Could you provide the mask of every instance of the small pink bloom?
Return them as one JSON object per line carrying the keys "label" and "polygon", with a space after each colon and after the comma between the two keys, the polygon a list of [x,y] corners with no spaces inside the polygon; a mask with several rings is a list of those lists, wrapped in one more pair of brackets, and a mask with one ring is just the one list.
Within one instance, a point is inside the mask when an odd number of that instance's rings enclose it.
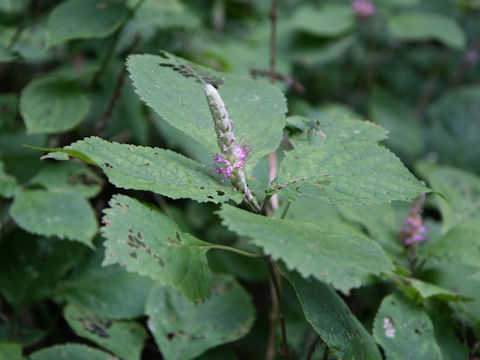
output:
{"label": "small pink bloom", "polygon": [[367,18],[371,17],[376,13],[376,9],[375,7],[370,1],[366,0],[354,0],[351,5],[353,10],[355,14],[358,18]]}

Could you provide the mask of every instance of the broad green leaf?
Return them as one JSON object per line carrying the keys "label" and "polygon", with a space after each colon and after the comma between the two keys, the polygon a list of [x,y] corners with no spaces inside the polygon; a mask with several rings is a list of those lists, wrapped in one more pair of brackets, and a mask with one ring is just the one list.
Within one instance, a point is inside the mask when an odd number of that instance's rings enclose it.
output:
{"label": "broad green leaf", "polygon": [[251,237],[253,243],[263,248],[265,253],[276,259],[282,259],[289,269],[295,269],[304,277],[312,276],[332,285],[346,294],[352,288],[360,286],[364,277],[368,275],[375,275],[392,270],[393,266],[379,245],[364,236],[359,236],[357,232],[337,231],[326,224],[311,224],[265,217],[244,211],[228,205],[223,205],[219,213],[225,225],[231,230],[240,235]]}
{"label": "broad green leaf", "polygon": [[432,188],[437,192],[443,195],[443,197],[437,195],[433,198],[441,213],[443,222],[442,231],[444,234],[457,225],[470,218],[480,215],[480,178],[471,173],[467,172],[463,170],[449,167],[441,167],[425,164],[420,164],[419,169],[427,178]]}
{"label": "broad green leaf", "polygon": [[135,318],[143,315],[147,297],[154,282],[150,278],[144,277],[128,272],[119,266],[102,266],[101,264],[104,259],[104,252],[100,247],[74,270],[72,276],[66,279],[59,284],[55,292],[56,297],[73,304],[98,315],[110,319],[126,319]]}
{"label": "broad green leaf", "polygon": [[57,345],[42,349],[31,354],[29,359],[32,360],[87,360],[118,360],[118,358],[106,352],[81,344],[65,343],[67,344]]}
{"label": "broad green leaf", "polygon": [[215,71],[192,63],[162,51],[161,56],[145,55],[133,55],[128,58],[127,66],[137,91],[141,98],[160,115],[163,119],[195,140],[206,148],[211,154],[219,152],[212,119],[204,93],[204,87],[207,82],[217,86],[230,116],[234,123],[233,127],[236,137],[252,146],[250,162],[253,166],[260,158],[276,149],[280,142],[285,121],[286,104],[284,96],[272,85],[242,77],[220,73]]}
{"label": "broad green leaf", "polygon": [[225,276],[216,276],[212,286],[212,297],[201,304],[196,305],[186,300],[180,293],[169,287],[158,286],[153,288],[146,305],[146,312],[149,317],[148,325],[161,352],[166,360],[187,360],[195,358],[210,348],[239,339],[248,333],[253,324],[255,317],[255,311],[249,294],[233,279]]}
{"label": "broad green leaf", "polygon": [[20,344],[12,343],[8,343],[0,342],[0,359],[7,360],[21,360],[23,359],[22,354],[22,348]]}
{"label": "broad green leaf", "polygon": [[421,128],[421,121],[415,114],[412,108],[403,103],[388,93],[377,89],[373,93],[370,102],[370,112],[371,120],[387,129],[389,132],[387,143],[396,151],[400,153],[411,157],[416,156],[422,151],[423,143]]}
{"label": "broad green leaf", "polygon": [[429,191],[406,169],[398,158],[385,148],[375,144],[375,139],[379,132],[373,131],[374,136],[364,133],[370,129],[374,130],[374,126],[361,121],[357,121],[358,127],[352,126],[353,121],[338,117],[331,127],[322,127],[320,122],[320,130],[314,130],[309,146],[305,143],[297,144],[296,148],[286,153],[278,175],[272,187],[273,190],[284,190],[293,197],[299,194],[325,199],[331,203],[361,204],[385,203],[394,200],[406,200],[414,198],[420,193]]}
{"label": "broad green leaf", "polygon": [[78,243],[68,242],[52,239],[38,238],[17,229],[2,238],[1,243],[2,251],[0,251],[0,291],[5,300],[15,309],[20,309],[27,304],[52,296],[57,285],[83,256],[87,248]]}
{"label": "broad green leaf", "polygon": [[146,332],[141,325],[132,321],[120,321],[112,320],[98,316],[94,313],[71,304],[64,309],[64,317],[69,325],[75,332],[79,336],[87,339],[97,344],[123,359],[135,360],[140,358],[144,342],[147,336]]}
{"label": "broad green leaf", "polygon": [[29,133],[50,133],[61,132],[72,129],[77,125],[86,117],[89,107],[89,101],[80,88],[77,83],[73,81],[47,77],[33,81],[24,88],[20,100],[20,110]]}
{"label": "broad green leaf", "polygon": [[238,202],[243,197],[241,193],[235,191],[231,185],[218,181],[211,175],[206,167],[173,151],[161,149],[116,143],[112,143],[97,137],[89,137],[74,143],[64,148],[42,148],[50,151],[63,152],[98,166],[103,170],[111,183],[120,188],[152,191],[175,199],[182,198],[189,198],[203,202],[222,202],[232,199]]}
{"label": "broad green leaf", "polygon": [[74,162],[65,162],[63,163],[48,163],[44,165],[39,173],[35,177],[30,180],[31,184],[40,185],[51,192],[60,193],[75,193],[83,196],[89,198],[96,196],[100,191],[103,183],[103,180],[87,167]]}
{"label": "broad green leaf", "polygon": [[47,28],[47,48],[74,39],[84,39],[105,37],[111,34],[121,26],[128,16],[128,10],[123,1],[113,0],[84,0],[80,1],[74,0],[70,0],[62,3],[53,9],[48,19]]}
{"label": "broad green leaf", "polygon": [[13,196],[17,188],[17,182],[15,178],[13,176],[9,175],[5,172],[3,163],[0,158],[0,197],[2,197],[9,198]]}
{"label": "broad green leaf", "polygon": [[421,257],[431,262],[445,262],[467,264],[479,268],[480,266],[480,214],[470,218],[453,227],[446,233],[432,239],[421,253]]}
{"label": "broad green leaf", "polygon": [[[155,28],[188,27],[186,28],[197,27],[200,23],[200,18],[185,5],[181,2],[177,0],[162,1],[154,0],[146,0],[142,6],[136,11],[134,19],[136,24],[141,28],[151,26],[155,26]],[[134,6],[138,0],[129,0],[130,5]]]}
{"label": "broad green leaf", "polygon": [[400,40],[422,41],[432,39],[437,40],[450,47],[457,49],[461,49],[465,47],[466,41],[466,37],[461,27],[450,17],[438,14],[425,12],[408,12],[389,18],[388,23],[389,29],[393,37]]}
{"label": "broad green leaf", "polygon": [[454,301],[467,300],[467,298],[461,296],[446,289],[436,285],[432,284],[416,279],[403,276],[399,276],[395,275],[393,279],[404,293],[408,297],[413,301],[419,303],[424,302],[428,299],[434,297],[441,300],[446,301]]}
{"label": "broad green leaf", "polygon": [[447,92],[437,101],[432,104],[429,109],[429,114],[432,120],[430,142],[433,149],[438,155],[439,162],[448,164],[462,168],[469,169],[478,173],[480,172],[480,150],[478,146],[478,135],[480,132],[480,86],[464,86]]}
{"label": "broad green leaf", "polygon": [[298,9],[291,20],[296,29],[318,36],[327,37],[333,37],[341,35],[348,31],[353,27],[355,22],[354,15],[349,5],[327,5],[320,8],[309,6],[303,6]]}
{"label": "broad green leaf", "polygon": [[282,274],[287,278],[294,288],[300,302],[307,321],[311,324],[314,329],[337,357],[346,360],[382,360],[379,350],[372,337],[350,310],[339,295],[329,286],[317,280],[311,278],[305,279],[295,272],[290,272],[282,267]]}
{"label": "broad green leaf", "polygon": [[401,293],[395,293],[388,296],[383,300],[375,318],[373,331],[375,339],[385,349],[387,360],[402,359],[421,359],[442,360],[442,356],[434,335],[434,331],[432,323],[429,317],[422,308],[406,298]]}
{"label": "broad green leaf", "polygon": [[207,264],[206,253],[211,246],[187,233],[182,232],[174,222],[154,206],[142,203],[138,200],[121,195],[116,195],[109,202],[110,208],[106,209],[104,213],[102,233],[107,240],[105,244],[106,250],[105,265],[117,263],[122,265],[129,271],[148,276],[162,284],[171,286],[179,290],[190,300],[196,301],[203,300],[209,296],[210,290],[211,274]]}
{"label": "broad green leaf", "polygon": [[17,192],[10,210],[11,215],[18,225],[29,232],[40,235],[51,236],[56,236],[62,239],[76,240],[92,247],[92,239],[97,231],[97,224],[94,211],[86,199],[80,195],[75,193],[58,193],[41,190],[24,190]]}

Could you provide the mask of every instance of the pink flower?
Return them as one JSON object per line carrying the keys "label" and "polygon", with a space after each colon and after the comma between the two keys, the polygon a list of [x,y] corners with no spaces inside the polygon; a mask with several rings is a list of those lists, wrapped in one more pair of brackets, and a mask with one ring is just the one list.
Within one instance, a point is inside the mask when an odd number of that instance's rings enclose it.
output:
{"label": "pink flower", "polygon": [[367,18],[371,17],[376,13],[376,9],[375,7],[370,1],[366,0],[354,0],[351,5],[353,10],[355,14],[358,18]]}
{"label": "pink flower", "polygon": [[419,200],[411,208],[401,232],[399,236],[400,240],[402,240],[404,245],[410,245],[414,243],[423,242],[427,240],[425,235],[427,230],[423,222],[423,218],[421,214],[423,210],[423,199]]}
{"label": "pink flower", "polygon": [[232,173],[235,169],[242,169],[246,165],[246,161],[248,157],[250,150],[247,144],[245,143],[241,145],[233,144],[230,149],[226,149],[223,151],[224,155],[216,154],[210,156],[214,159],[212,163],[213,165],[212,174],[218,174],[223,175],[222,183],[227,178],[231,177]]}

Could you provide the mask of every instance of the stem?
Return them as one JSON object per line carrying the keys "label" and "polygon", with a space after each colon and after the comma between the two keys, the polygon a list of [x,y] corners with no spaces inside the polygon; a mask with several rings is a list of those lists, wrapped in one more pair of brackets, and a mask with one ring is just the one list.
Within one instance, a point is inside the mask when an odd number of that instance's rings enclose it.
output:
{"label": "stem", "polygon": [[[113,117],[113,113],[120,99],[126,76],[127,72],[126,66],[123,65],[120,73],[116,83],[114,91],[105,111],[102,119],[97,125],[95,131],[95,135],[101,136]],[[127,52],[129,54],[133,52],[138,44],[141,38],[139,34],[136,34],[134,38],[133,42]]]}
{"label": "stem", "polygon": [[[280,288],[277,276],[278,272],[274,266],[275,266],[273,262],[269,256],[265,258],[267,264],[272,285],[273,285],[275,296],[278,306],[278,318],[280,322],[282,339],[281,355],[284,360],[288,360],[289,351],[287,343],[287,339],[282,302]],[[267,349],[267,355],[268,353],[270,349]]]}
{"label": "stem", "polygon": [[327,360],[329,356],[329,348],[330,347],[326,346],[324,354],[322,360]]}
{"label": "stem", "polygon": [[131,19],[137,10],[142,4],[146,0],[138,0],[135,6],[131,8],[129,12],[116,31],[113,36],[112,43],[100,67],[93,77],[88,86],[90,88],[96,85],[100,77],[104,72],[108,65],[114,53],[118,43],[122,31],[127,22]]}
{"label": "stem", "polygon": [[321,340],[319,336],[317,336],[313,342],[309,347],[309,351],[307,355],[306,360],[311,360],[314,352],[319,341]]}
{"label": "stem", "polygon": [[197,247],[206,247],[211,248],[224,250],[240,254],[241,255],[253,258],[257,258],[262,257],[264,256],[261,254],[257,254],[246,251],[228,246],[215,244],[216,245],[210,246],[211,245],[205,246],[194,246]]}
{"label": "stem", "polygon": [[292,202],[290,201],[288,201],[283,210],[281,215],[281,219],[284,219],[285,218],[290,206]]}

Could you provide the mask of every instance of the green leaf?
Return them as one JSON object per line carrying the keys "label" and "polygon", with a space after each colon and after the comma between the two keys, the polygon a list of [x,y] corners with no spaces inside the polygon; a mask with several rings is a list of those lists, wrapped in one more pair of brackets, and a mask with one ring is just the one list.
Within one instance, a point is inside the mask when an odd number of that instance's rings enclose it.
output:
{"label": "green leaf", "polygon": [[50,151],[63,152],[101,167],[111,183],[120,188],[152,191],[175,199],[182,198],[189,198],[203,202],[222,202],[232,199],[239,202],[244,195],[235,191],[231,185],[217,181],[209,172],[206,167],[173,151],[161,149],[116,143],[112,143],[97,137],[89,137],[74,143],[64,148],[42,148]]}
{"label": "green leaf", "polygon": [[289,269],[296,269],[304,277],[313,276],[332,285],[346,294],[351,288],[360,286],[364,277],[368,275],[376,275],[393,269],[393,265],[387,258],[380,246],[366,237],[359,236],[357,232],[348,233],[348,228],[341,232],[331,229],[328,225],[303,223],[294,221],[271,218],[250,213],[228,205],[223,205],[219,213],[225,225],[231,230],[242,236],[247,236],[253,238],[253,243],[263,248],[265,253],[276,259],[282,259]]}
{"label": "green leaf", "polygon": [[22,354],[22,348],[20,344],[10,343],[6,343],[0,342],[0,359],[9,360],[21,360],[23,359]]}
{"label": "green leaf", "polygon": [[17,188],[17,182],[15,178],[13,176],[9,175],[5,172],[3,163],[0,159],[0,196],[2,197],[9,198],[13,196]]}
{"label": "green leaf", "polygon": [[106,251],[105,265],[119,263],[129,271],[148,276],[162,284],[171,286],[179,290],[190,300],[203,300],[209,296],[210,290],[211,274],[207,264],[206,253],[211,245],[199,240],[187,233],[182,232],[174,222],[154,206],[142,203],[135,199],[120,195],[115,195],[109,202],[110,208],[105,210],[103,234],[107,240],[105,243]]}
{"label": "green leaf", "polygon": [[105,352],[94,348],[79,344],[67,343],[68,344],[57,345],[42,349],[33,353],[29,359],[32,360],[87,360],[118,360],[118,358],[109,354]]}
{"label": "green leaf", "polygon": [[418,156],[422,150],[423,146],[423,141],[421,129],[421,122],[411,108],[394,97],[390,94],[382,90],[376,89],[373,93],[370,102],[370,108],[371,120],[382,126],[389,131],[389,138],[387,142],[392,149],[400,153],[411,157]]}
{"label": "green leaf", "polygon": [[146,332],[142,326],[132,321],[117,321],[104,318],[98,316],[93,313],[74,305],[69,304],[64,310],[64,316],[68,324],[75,332],[79,336],[87,339],[97,344],[123,359],[135,360],[140,358],[144,342],[147,336]]}
{"label": "green leaf", "polygon": [[204,87],[207,82],[217,86],[230,116],[234,123],[233,129],[237,138],[251,145],[254,149],[251,153],[250,164],[254,165],[260,158],[276,149],[281,141],[282,131],[285,124],[284,115],[286,111],[286,104],[284,96],[272,85],[242,77],[220,73],[210,69],[202,67],[162,51],[161,56],[145,55],[136,55],[128,57],[127,66],[138,93],[142,99],[160,115],[163,119],[201,144],[211,153],[219,153],[213,122],[204,93]]}
{"label": "green leaf", "polygon": [[446,301],[458,301],[467,300],[467,298],[454,293],[449,290],[436,285],[432,284],[416,279],[403,276],[394,275],[393,279],[404,293],[408,297],[413,301],[419,303],[424,302],[428,299],[434,297],[441,300]]}
{"label": "green leaf", "polygon": [[60,240],[39,238],[21,231],[17,228],[6,236],[2,237],[0,257],[0,292],[7,302],[15,309],[19,309],[32,302],[52,296],[58,283],[68,274],[85,253],[87,248],[78,243],[66,242]]}
{"label": "green leaf", "polygon": [[153,284],[151,279],[137,275],[138,274],[129,273],[119,266],[102,266],[101,264],[104,258],[104,252],[100,246],[93,254],[89,254],[88,259],[77,267],[70,278],[66,279],[59,284],[55,292],[56,297],[85,309],[103,317],[110,319],[126,319],[135,318],[143,315],[147,297]]}
{"label": "green leaf", "polygon": [[443,197],[435,195],[434,200],[440,210],[442,217],[442,232],[445,233],[457,225],[470,218],[480,216],[480,178],[471,173],[462,170],[449,167],[442,167],[425,164],[419,166],[421,172],[424,173],[433,189],[443,195]]}
{"label": "green leaf", "polygon": [[84,0],[80,1],[74,0],[69,0],[58,5],[51,13],[48,19],[47,26],[47,48],[70,40],[77,39],[102,38],[111,34],[121,26],[128,16],[128,9],[122,1],[114,0]]}
{"label": "green leaf", "polygon": [[321,282],[311,278],[305,279],[295,272],[289,272],[282,265],[281,269],[282,273],[294,287],[303,310],[306,319],[320,336],[337,357],[346,360],[381,360],[382,358],[376,344],[372,337],[350,310],[339,295],[329,286]]}
{"label": "green leaf", "polygon": [[18,53],[9,49],[2,45],[0,45],[0,63],[3,63],[12,61],[17,59],[20,57]]}
{"label": "green leaf", "polygon": [[[200,25],[200,18],[186,6],[178,0],[161,1],[153,0],[146,0],[142,6],[135,12],[135,22],[140,28],[154,26],[156,29],[161,28],[184,27],[191,28]],[[135,5],[137,0],[130,0],[131,5]]]}
{"label": "green leaf", "polygon": [[[380,133],[373,126],[361,121],[356,121],[358,127],[351,126],[356,122],[339,117],[330,127],[322,127],[317,131],[313,130],[313,140],[308,141],[311,145],[304,143],[297,144],[296,148],[286,153],[278,175],[273,185],[273,189],[280,190],[285,190],[294,197],[299,193],[308,196],[325,199],[331,203],[364,204],[383,203],[395,200],[403,200],[412,199],[422,192],[428,192],[429,189],[421,185],[417,179],[406,169],[397,157],[385,148],[373,143]],[[371,135],[367,129],[373,130]]]}
{"label": "green leaf", "polygon": [[29,232],[40,235],[51,236],[56,236],[62,239],[76,240],[92,247],[92,239],[97,231],[97,225],[94,211],[86,199],[80,195],[75,193],[58,193],[41,190],[24,190],[17,192],[10,211],[11,216],[17,223],[21,227]]}
{"label": "green leaf", "polygon": [[434,335],[434,330],[431,320],[422,308],[406,298],[401,293],[395,293],[386,297],[382,302],[375,319],[373,332],[376,340],[385,350],[387,359],[421,359],[442,360],[442,356]]}
{"label": "green leaf", "polygon": [[217,276],[213,282],[211,298],[199,305],[189,302],[178,292],[169,287],[158,286],[152,289],[146,307],[146,312],[149,317],[148,325],[161,352],[166,360],[187,360],[192,359],[201,354],[210,348],[239,339],[248,333],[254,322],[255,312],[250,296],[236,281],[229,277],[223,276]]}
{"label": "green leaf", "polygon": [[480,86],[464,86],[447,92],[437,101],[430,106],[429,111],[432,121],[430,141],[431,145],[439,157],[439,162],[467,169],[479,173],[480,171],[480,150],[478,146],[478,137],[476,136],[480,131]]}
{"label": "green leaf", "polygon": [[291,20],[296,29],[318,36],[325,37],[333,37],[341,35],[350,30],[354,25],[355,21],[352,9],[347,5],[329,5],[319,8],[310,5],[306,6],[303,6],[298,9]]}
{"label": "green leaf", "polygon": [[89,198],[96,196],[101,190],[103,180],[87,167],[74,162],[66,162],[64,163],[48,163],[44,165],[39,173],[35,177],[30,180],[30,184],[40,185],[51,192],[60,193],[74,193]]}
{"label": "green leaf", "polygon": [[389,18],[388,23],[389,29],[393,37],[398,40],[421,41],[433,39],[441,42],[447,46],[457,49],[461,49],[465,47],[466,41],[466,37],[461,27],[451,18],[439,14],[424,12],[408,12]]}
{"label": "green leaf", "polygon": [[89,101],[80,88],[74,81],[48,77],[34,80],[25,87],[20,98],[20,110],[29,133],[52,133],[61,132],[72,129],[82,121],[87,115],[89,108]]}

